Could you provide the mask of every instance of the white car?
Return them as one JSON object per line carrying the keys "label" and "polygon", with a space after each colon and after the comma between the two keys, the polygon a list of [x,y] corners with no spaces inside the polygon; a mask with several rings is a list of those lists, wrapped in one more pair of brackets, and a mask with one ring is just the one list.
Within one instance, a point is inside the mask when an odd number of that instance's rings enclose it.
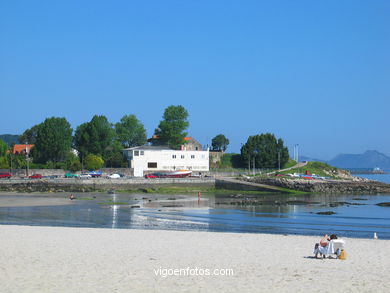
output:
{"label": "white car", "polygon": [[116,179],[120,178],[120,175],[118,174],[110,174],[112,175],[108,175],[107,178],[112,179]]}
{"label": "white car", "polygon": [[93,177],[89,174],[81,174],[77,177],[81,179],[88,179]]}

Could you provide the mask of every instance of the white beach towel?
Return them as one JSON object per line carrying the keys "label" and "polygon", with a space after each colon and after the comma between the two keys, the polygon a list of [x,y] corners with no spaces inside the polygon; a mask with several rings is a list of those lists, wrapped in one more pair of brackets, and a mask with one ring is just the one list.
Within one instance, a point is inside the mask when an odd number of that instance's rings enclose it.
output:
{"label": "white beach towel", "polygon": [[[335,239],[330,241],[329,241],[328,245],[324,247],[320,246],[318,246],[318,252],[324,255],[336,254],[337,249],[344,249],[345,245],[345,241],[340,239]],[[316,254],[316,251],[315,252]]]}

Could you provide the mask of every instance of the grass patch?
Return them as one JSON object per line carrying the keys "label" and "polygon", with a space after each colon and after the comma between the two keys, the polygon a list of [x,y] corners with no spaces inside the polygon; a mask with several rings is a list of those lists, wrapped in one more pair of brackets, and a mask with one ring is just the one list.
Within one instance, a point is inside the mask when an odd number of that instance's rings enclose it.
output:
{"label": "grass patch", "polygon": [[307,165],[299,168],[295,168],[290,170],[280,172],[283,174],[296,173],[304,173],[308,171],[312,174],[319,175],[317,176],[331,177],[336,178],[337,174],[342,170],[337,168],[321,162],[308,162]]}
{"label": "grass patch", "polygon": [[123,202],[101,202],[97,204],[101,205],[129,205],[129,203]]}
{"label": "grass patch", "polygon": [[296,161],[290,158],[289,159],[283,166],[282,169],[284,169],[292,167],[296,165],[297,163]]}
{"label": "grass patch", "polygon": [[102,205],[129,205],[129,203],[127,202],[116,202],[112,200],[109,200],[104,202],[100,202],[97,204]]}
{"label": "grass patch", "polygon": [[160,194],[188,194],[197,195],[198,191],[204,194],[229,195],[235,194],[250,195],[260,195],[279,194],[284,193],[294,195],[303,194],[306,192],[295,191],[297,190],[292,190],[284,188],[279,188],[280,192],[265,191],[257,190],[239,190],[219,189],[212,187],[157,187],[153,188],[150,188],[134,190],[117,190],[116,193],[127,193],[132,194],[137,193],[137,194],[141,193]]}

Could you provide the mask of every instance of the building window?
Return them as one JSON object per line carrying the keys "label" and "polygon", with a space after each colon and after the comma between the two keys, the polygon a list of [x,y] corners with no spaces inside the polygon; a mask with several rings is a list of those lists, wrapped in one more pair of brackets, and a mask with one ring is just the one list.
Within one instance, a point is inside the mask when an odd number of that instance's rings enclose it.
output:
{"label": "building window", "polygon": [[181,155],[181,159],[184,159],[186,157],[183,155]]}
{"label": "building window", "polygon": [[195,155],[191,155],[191,159],[195,159]]}
{"label": "building window", "polygon": [[138,151],[134,151],[134,156],[139,156],[139,151],[137,150]]}
{"label": "building window", "polygon": [[144,151],[140,151],[140,155],[143,156],[144,155]]}
{"label": "building window", "polygon": [[172,155],[172,158],[175,159],[176,157],[176,155]]}
{"label": "building window", "polygon": [[157,168],[157,163],[155,162],[148,162],[148,168]]}

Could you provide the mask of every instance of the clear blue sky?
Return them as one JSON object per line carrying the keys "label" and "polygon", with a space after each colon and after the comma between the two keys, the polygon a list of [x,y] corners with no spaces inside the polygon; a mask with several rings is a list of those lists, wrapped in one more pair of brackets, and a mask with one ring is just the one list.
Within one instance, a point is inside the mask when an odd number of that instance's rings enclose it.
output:
{"label": "clear blue sky", "polygon": [[0,1],[0,133],[20,134],[26,129],[52,116],[66,117],[74,129],[80,124],[90,120],[94,114],[105,114],[113,124],[125,114],[135,114],[145,125],[148,135],[152,134],[167,106],[181,104],[190,112],[190,134],[204,144],[209,143],[216,134],[223,133],[231,140],[230,151],[237,152],[248,136],[272,131],[290,147],[298,143],[304,155],[328,159],[340,153],[360,153],[368,149],[375,149],[390,155],[390,137],[388,132],[390,103],[390,0],[358,1],[294,1],[164,0],[146,1],[23,1]]}

